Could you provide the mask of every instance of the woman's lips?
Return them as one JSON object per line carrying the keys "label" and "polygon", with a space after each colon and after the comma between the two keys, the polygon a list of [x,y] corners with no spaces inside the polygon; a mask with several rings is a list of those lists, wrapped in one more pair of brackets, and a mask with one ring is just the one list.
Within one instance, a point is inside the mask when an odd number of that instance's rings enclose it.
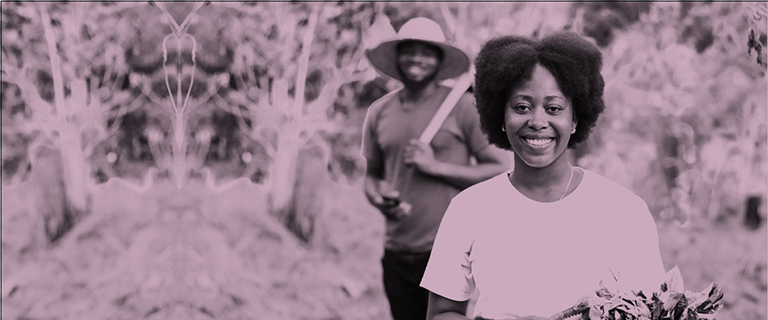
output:
{"label": "woman's lips", "polygon": [[554,142],[556,140],[553,138],[530,138],[522,137],[522,140],[527,144],[536,147],[542,147]]}

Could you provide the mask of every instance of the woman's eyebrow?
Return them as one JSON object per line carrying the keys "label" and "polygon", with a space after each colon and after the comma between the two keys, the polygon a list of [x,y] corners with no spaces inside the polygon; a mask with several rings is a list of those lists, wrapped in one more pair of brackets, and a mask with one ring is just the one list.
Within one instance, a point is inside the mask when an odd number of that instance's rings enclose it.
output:
{"label": "woman's eyebrow", "polygon": [[[533,98],[532,96],[525,94],[515,94],[509,99],[515,99],[517,98],[527,100],[532,100]],[[562,100],[568,100],[563,97],[564,96],[553,95],[549,95],[544,98],[544,100],[549,101],[557,99]]]}
{"label": "woman's eyebrow", "polygon": [[520,99],[531,100],[533,99],[532,96],[524,94],[516,94],[512,96],[511,99],[520,98]]}
{"label": "woman's eyebrow", "polygon": [[566,100],[564,97],[556,95],[545,96],[545,100],[549,101],[557,99],[562,100]]}

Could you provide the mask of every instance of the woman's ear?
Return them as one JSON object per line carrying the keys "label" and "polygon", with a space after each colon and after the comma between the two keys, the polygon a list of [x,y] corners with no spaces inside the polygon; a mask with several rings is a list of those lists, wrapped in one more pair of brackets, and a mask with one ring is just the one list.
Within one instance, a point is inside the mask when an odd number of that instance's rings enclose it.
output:
{"label": "woman's ear", "polygon": [[577,123],[578,125],[578,119],[574,116],[572,123],[572,127],[571,134],[576,133]]}

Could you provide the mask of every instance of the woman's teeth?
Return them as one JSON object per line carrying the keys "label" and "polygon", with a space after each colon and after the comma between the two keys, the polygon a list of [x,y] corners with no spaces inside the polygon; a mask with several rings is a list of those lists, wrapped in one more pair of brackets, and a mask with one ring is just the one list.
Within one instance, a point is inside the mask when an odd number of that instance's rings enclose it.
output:
{"label": "woman's teeth", "polygon": [[524,142],[525,141],[529,144],[535,146],[541,146],[549,143],[553,141],[554,140],[553,138],[543,139],[532,139],[524,138]]}

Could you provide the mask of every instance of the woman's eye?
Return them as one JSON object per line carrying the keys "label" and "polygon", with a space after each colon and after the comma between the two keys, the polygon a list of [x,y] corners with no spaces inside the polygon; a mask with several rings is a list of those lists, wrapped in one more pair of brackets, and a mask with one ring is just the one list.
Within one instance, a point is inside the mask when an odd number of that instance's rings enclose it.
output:
{"label": "woman's eye", "polygon": [[530,106],[524,105],[517,105],[513,107],[514,110],[521,111],[525,111],[531,108],[528,107]]}
{"label": "woman's eye", "polygon": [[562,107],[555,105],[551,106],[548,106],[547,109],[550,113],[555,113],[563,109],[562,108]]}

